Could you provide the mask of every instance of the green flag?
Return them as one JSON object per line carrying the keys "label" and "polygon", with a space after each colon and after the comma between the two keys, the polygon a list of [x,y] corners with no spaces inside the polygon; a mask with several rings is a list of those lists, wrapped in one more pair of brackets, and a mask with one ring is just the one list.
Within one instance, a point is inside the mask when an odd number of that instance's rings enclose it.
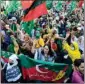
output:
{"label": "green flag", "polygon": [[12,24],[11,27],[11,28],[13,31],[14,32],[18,31],[17,30],[17,28],[16,24]]}
{"label": "green flag", "polygon": [[56,5],[56,10],[61,11],[62,9],[62,1],[58,1],[58,3]]}
{"label": "green flag", "polygon": [[21,28],[23,28],[23,30],[31,36],[31,32],[34,27],[34,21],[29,21],[31,22],[22,22],[21,24]]}
{"label": "green flag", "polygon": [[69,9],[70,12],[74,11],[76,7],[77,2],[75,1],[70,1],[72,2],[68,5],[70,6]]}
{"label": "green flag", "polygon": [[[36,60],[29,57],[25,55],[21,54],[19,55],[18,56],[18,57],[20,60],[22,68],[22,74],[24,75],[22,75],[24,79],[33,80],[38,80],[50,82],[60,83],[64,83],[63,82],[67,77],[69,77],[70,74],[72,70],[72,66],[70,64],[58,63],[47,62],[39,60]],[[12,54],[10,54],[7,56],[8,53],[6,52],[2,53],[4,52],[2,50],[1,56],[7,59],[7,57],[8,57]]]}
{"label": "green flag", "polygon": [[7,5],[7,7],[6,11],[9,13],[10,12],[17,11],[21,5],[20,2],[21,1],[16,0],[12,0],[8,2],[10,3]]}
{"label": "green flag", "polygon": [[53,7],[53,3],[52,2],[54,1],[50,0],[52,1],[46,0],[46,3],[47,9],[51,9]]}

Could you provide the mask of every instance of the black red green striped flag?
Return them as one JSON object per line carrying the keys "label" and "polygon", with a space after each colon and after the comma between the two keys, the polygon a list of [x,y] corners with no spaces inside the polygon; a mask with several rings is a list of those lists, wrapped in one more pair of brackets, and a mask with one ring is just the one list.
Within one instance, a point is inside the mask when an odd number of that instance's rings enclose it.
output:
{"label": "black red green striped flag", "polygon": [[21,0],[21,3],[22,7],[24,10],[30,7],[34,1],[35,0]]}
{"label": "black red green striped flag", "polygon": [[[24,10],[24,17],[21,19],[25,22],[27,22],[39,17],[43,15],[48,13],[47,10],[46,4],[45,0],[27,0],[25,1],[21,0],[22,6]],[[25,5],[25,3],[26,3],[26,4]],[[28,4],[28,5],[27,6],[27,4]]]}

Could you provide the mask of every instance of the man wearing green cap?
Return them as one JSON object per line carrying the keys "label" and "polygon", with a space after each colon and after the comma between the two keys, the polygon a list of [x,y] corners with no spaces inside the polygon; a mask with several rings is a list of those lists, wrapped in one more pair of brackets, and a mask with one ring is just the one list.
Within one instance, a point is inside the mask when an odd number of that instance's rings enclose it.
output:
{"label": "man wearing green cap", "polygon": [[44,41],[41,37],[40,33],[37,33],[36,35],[36,39],[34,40],[34,44],[36,48],[38,48],[43,47],[45,43],[44,42]]}
{"label": "man wearing green cap", "polygon": [[17,22],[17,19],[14,17],[13,17],[10,19],[12,22],[11,26],[10,24],[12,30],[14,31],[12,32],[16,32],[17,30],[17,24],[16,26]]}

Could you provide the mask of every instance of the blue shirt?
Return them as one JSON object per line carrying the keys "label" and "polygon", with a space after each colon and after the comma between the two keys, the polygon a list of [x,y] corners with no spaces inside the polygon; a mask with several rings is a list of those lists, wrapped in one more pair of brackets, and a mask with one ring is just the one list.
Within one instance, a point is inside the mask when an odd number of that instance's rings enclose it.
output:
{"label": "blue shirt", "polygon": [[50,55],[46,56],[48,57],[44,56],[45,55],[41,53],[41,48],[37,49],[39,50],[36,50],[34,59],[39,60],[47,61],[50,62],[54,62],[55,53],[54,56],[51,57]]}

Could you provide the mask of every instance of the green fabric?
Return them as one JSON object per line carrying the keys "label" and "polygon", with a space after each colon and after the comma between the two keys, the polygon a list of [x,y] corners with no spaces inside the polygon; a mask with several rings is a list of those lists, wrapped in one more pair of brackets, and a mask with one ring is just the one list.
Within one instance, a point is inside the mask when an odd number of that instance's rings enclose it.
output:
{"label": "green fabric", "polygon": [[14,53],[14,45],[12,44],[11,43],[8,47],[8,51]]}
{"label": "green fabric", "polygon": [[52,1],[46,0],[46,5],[47,9],[51,9],[53,6],[52,2],[54,1]]}
{"label": "green fabric", "polygon": [[59,47],[59,51],[62,51],[63,47],[62,46],[62,41],[58,39],[57,38],[56,43]]}
{"label": "green fabric", "polygon": [[1,51],[1,56],[6,57],[4,58],[9,58],[12,54],[12,53],[4,51]]}
{"label": "green fabric", "polygon": [[31,32],[34,27],[34,21],[29,21],[31,22],[22,22],[21,25],[21,29],[22,27],[24,31],[31,36]]}
{"label": "green fabric", "polygon": [[11,28],[15,33],[17,31],[17,27],[16,24],[12,24],[11,27]]}
{"label": "green fabric", "polygon": [[39,39],[41,35],[39,34],[41,33],[37,33],[36,35],[36,39]]}
{"label": "green fabric", "polygon": [[8,47],[8,51],[14,53],[15,53],[14,48],[14,41],[16,41],[16,39],[12,37],[11,38],[11,42],[12,42]]}
{"label": "green fabric", "polygon": [[76,7],[76,1],[71,1],[69,10],[70,12],[74,11],[74,10]]}
{"label": "green fabric", "polygon": [[8,2],[10,3],[9,4],[6,8],[8,8],[5,10],[9,13],[13,11],[17,11],[18,10],[20,6],[20,2],[17,0],[12,0]]}
{"label": "green fabric", "polygon": [[7,34],[11,33],[11,31],[9,30],[7,30]]}
{"label": "green fabric", "polygon": [[42,30],[42,28],[38,28],[35,30],[40,31]]}
{"label": "green fabric", "polygon": [[62,1],[58,1],[57,5],[56,6],[56,10],[61,11],[62,9]]}

